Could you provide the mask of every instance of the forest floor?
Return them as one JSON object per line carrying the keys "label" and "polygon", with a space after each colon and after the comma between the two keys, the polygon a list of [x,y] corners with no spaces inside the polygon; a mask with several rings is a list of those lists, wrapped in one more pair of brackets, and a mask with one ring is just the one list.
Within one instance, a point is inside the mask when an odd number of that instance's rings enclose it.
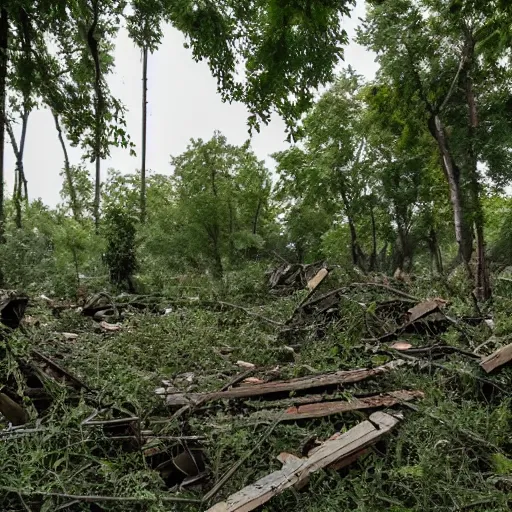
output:
{"label": "forest floor", "polygon": [[[29,420],[15,427],[0,419],[0,509],[4,511],[139,511],[206,510],[280,467],[279,454],[291,454],[306,460],[321,443],[366,421],[376,409],[398,418],[397,426],[341,464],[313,472],[305,482],[272,497],[261,508],[267,512],[392,511],[507,511],[512,503],[512,367],[503,366],[488,374],[479,364],[484,357],[509,343],[512,332],[512,282],[496,279],[494,301],[486,311],[475,311],[474,304],[443,281],[417,277],[412,283],[390,282],[381,276],[348,276],[334,269],[314,292],[302,288],[289,295],[271,294],[258,274],[229,282],[223,292],[181,290],[175,297],[117,298],[104,324],[86,315],[73,304],[31,298],[21,327],[3,337],[0,383],[20,398]],[[320,412],[318,417],[286,418],[306,403],[362,405],[368,397],[396,397],[396,391],[415,392],[414,399],[399,399],[385,407],[346,407],[345,412]],[[352,383],[318,385],[305,389],[292,389],[296,379],[358,369],[383,368],[389,369]],[[286,380],[285,391],[225,397],[217,392],[281,384]],[[253,510],[220,504],[216,510]]]}

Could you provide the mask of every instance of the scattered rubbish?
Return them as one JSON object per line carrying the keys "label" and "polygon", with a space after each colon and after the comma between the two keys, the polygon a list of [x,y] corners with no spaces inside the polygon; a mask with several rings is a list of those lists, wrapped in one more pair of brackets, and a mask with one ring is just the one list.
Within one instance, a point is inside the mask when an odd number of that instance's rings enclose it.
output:
{"label": "scattered rubbish", "polygon": [[412,346],[410,343],[404,342],[396,342],[389,346],[392,348],[392,349],[400,351],[404,351],[408,350],[412,348]]}
{"label": "scattered rubbish", "polygon": [[263,384],[264,382],[264,381],[258,378],[254,377],[250,377],[243,380],[242,383],[247,384],[253,385],[254,384]]}
{"label": "scattered rubbish", "polygon": [[109,332],[116,332],[121,330],[122,326],[119,324],[111,324],[105,321],[101,321],[99,325],[104,331]]}
{"label": "scattered rubbish", "polygon": [[[379,282],[354,283],[319,294],[319,288],[329,275],[329,268],[322,262],[310,265],[283,264],[268,278],[271,291],[285,295],[301,290],[302,301],[291,296],[287,322],[270,319],[257,312],[262,306],[246,307],[219,301],[197,301],[193,308],[204,305],[216,312],[236,309],[271,325],[277,337],[286,332],[293,340],[272,346],[270,362],[242,350],[243,344],[236,338],[227,336],[210,348],[217,366],[208,374],[194,360],[186,360],[186,366],[170,364],[161,370],[162,379],[146,374],[157,408],[149,412],[124,403],[106,403],[103,397],[80,380],[82,369],[79,365],[76,376],[65,368],[70,364],[63,355],[81,350],[90,337],[60,329],[85,331],[82,326],[60,325],[54,329],[52,343],[32,350],[26,361],[17,361],[27,385],[24,389],[9,381],[0,388],[0,420],[9,427],[0,432],[0,441],[43,431],[50,426],[30,424],[34,409],[38,415],[53,403],[47,389],[66,387],[73,395],[72,401],[90,408],[79,421],[80,429],[114,445],[116,456],[122,451],[140,454],[146,467],[156,471],[171,493],[187,490],[202,493],[202,510],[213,504],[215,497],[236,472],[251,459],[277,425],[292,433],[292,422],[298,422],[297,430],[305,433],[297,444],[297,454],[282,452],[277,456],[283,467],[268,474],[209,508],[209,512],[245,512],[256,509],[290,487],[299,490],[308,485],[310,475],[319,470],[337,471],[365,455],[371,447],[404,419],[400,412],[405,408],[426,414],[415,402],[424,398],[424,393],[405,378],[410,373],[390,374],[402,367],[458,372],[500,389],[499,384],[483,377],[478,365],[488,374],[512,361],[512,344],[503,346],[487,357],[480,356],[480,348],[491,353],[503,340],[493,336],[473,350],[480,341],[456,346],[431,334],[452,328],[464,340],[466,325],[495,327],[483,316],[450,318],[447,300],[439,298],[422,301],[404,291]],[[81,311],[83,323],[92,325],[97,333],[123,332],[118,336],[97,335],[96,339],[106,344],[117,341],[139,321],[136,317],[127,329],[121,322],[135,313],[130,308],[159,315],[182,314],[181,306],[163,307],[169,300],[127,295],[113,298],[104,292],[90,298]],[[343,332],[346,312],[349,308],[368,337],[355,347],[357,363],[370,352],[372,362],[365,368],[346,369],[348,358],[338,356],[346,347],[337,344],[328,355],[327,364],[304,357],[303,344],[297,332],[317,337],[328,328]],[[258,441],[251,444],[243,456],[237,458],[226,473],[222,474],[222,456],[232,457],[232,451],[211,451],[218,433],[239,423],[250,425],[271,425]],[[16,326],[12,312],[23,315],[29,299],[12,292],[4,292],[2,322]],[[456,361],[458,356],[471,369],[438,362],[441,357]],[[233,370],[233,362],[244,353],[258,361],[258,365],[244,360],[235,361],[240,370]],[[312,428],[321,423],[323,429],[330,421],[333,427],[327,434]],[[174,368],[195,370],[175,374]],[[170,498],[180,500],[180,494],[169,494]],[[326,373],[325,368],[345,368]],[[68,343],[80,337],[84,343]],[[151,417],[155,410],[164,416]],[[62,304],[51,301],[53,309]],[[234,346],[223,345],[224,339]]]}
{"label": "scattered rubbish", "polygon": [[307,286],[310,292],[315,290],[322,282],[327,276],[329,274],[329,270],[326,268],[321,268],[318,272],[312,279],[308,281]]}
{"label": "scattered rubbish", "polygon": [[79,336],[78,334],[74,333],[62,332],[61,335],[67,340],[74,340],[78,338]]}
{"label": "scattered rubbish", "polygon": [[0,320],[2,324],[13,329],[18,328],[22,319],[23,319],[28,302],[28,297],[14,290],[0,290]]}
{"label": "scattered rubbish", "polygon": [[[336,372],[325,374],[319,374],[287,380],[266,382],[249,386],[237,387],[222,391],[207,393],[190,393],[180,394],[179,401],[187,400],[187,403],[208,402],[226,399],[237,399],[281,393],[319,388],[326,388],[333,386],[358,382],[391,371],[404,364],[404,361],[396,360],[384,365],[368,369],[360,369]],[[177,405],[175,395],[171,395],[167,397],[167,405]]]}

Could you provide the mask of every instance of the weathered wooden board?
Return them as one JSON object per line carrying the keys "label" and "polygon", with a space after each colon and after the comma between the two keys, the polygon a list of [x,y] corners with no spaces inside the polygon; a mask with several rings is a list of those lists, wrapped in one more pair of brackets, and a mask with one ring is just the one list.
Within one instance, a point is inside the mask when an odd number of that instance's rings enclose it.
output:
{"label": "weathered wooden board", "polygon": [[397,404],[403,401],[410,401],[416,398],[421,398],[425,395],[420,391],[413,391],[401,390],[393,392],[349,401],[339,401],[307,404],[289,408],[282,417],[280,421],[290,421],[313,418],[318,418],[351,411],[380,407],[389,407]]}
{"label": "weathered wooden board", "polygon": [[[201,393],[179,394],[179,400],[181,404],[186,399],[193,403],[199,401],[202,403],[224,399],[229,399],[246,398],[276,393],[304,390],[358,382],[390,371],[403,364],[403,360],[397,360],[378,367],[367,369],[360,369],[309,376],[287,380],[270,382],[234,388],[228,390],[208,393]],[[167,400],[168,405],[176,405],[174,395],[168,395]]]}
{"label": "weathered wooden board", "polygon": [[493,353],[481,361],[480,365],[488,374],[497,368],[502,366],[512,361],[512,343],[497,350]]}
{"label": "weathered wooden board", "polygon": [[274,496],[293,486],[300,487],[301,483],[308,479],[309,475],[319,470],[349,458],[353,460],[354,453],[361,453],[365,448],[374,443],[393,428],[399,422],[398,418],[382,412],[376,412],[370,416],[369,420],[364,421],[338,437],[330,439],[324,443],[308,458],[285,457],[282,469],[267,475],[254,483],[229,496],[227,500],[219,503],[210,508],[207,512],[249,512],[267,502]]}

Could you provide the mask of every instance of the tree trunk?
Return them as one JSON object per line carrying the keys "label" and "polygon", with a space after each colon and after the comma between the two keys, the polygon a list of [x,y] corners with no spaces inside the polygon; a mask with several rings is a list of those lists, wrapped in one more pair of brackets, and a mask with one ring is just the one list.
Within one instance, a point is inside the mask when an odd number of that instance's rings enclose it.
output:
{"label": "tree trunk", "polygon": [[431,255],[432,261],[432,271],[434,271],[434,266],[436,271],[439,275],[443,275],[443,266],[442,257],[440,249],[437,238],[437,234],[434,228],[431,226],[427,241]]}
{"label": "tree trunk", "polygon": [[147,132],[147,74],[148,54],[148,50],[147,46],[143,46],[143,76],[142,80],[143,84],[142,103],[142,137],[141,160],[141,168],[140,211],[140,216],[141,223],[145,223],[146,217],[146,154]]}
{"label": "tree trunk", "polygon": [[94,85],[95,93],[95,137],[93,150],[95,162],[95,187],[94,210],[95,227],[97,232],[99,230],[100,212],[101,168],[101,148],[102,120],[104,101],[103,92],[101,86],[101,70],[99,56],[98,42],[95,35],[98,24],[99,14],[99,0],[93,0],[92,7],[93,20],[88,32],[88,45],[94,63],[95,75]]}
{"label": "tree trunk", "polygon": [[255,236],[257,234],[257,230],[260,212],[262,204],[262,201],[261,196],[258,200],[258,202],[256,210],[253,221],[252,232]]}
{"label": "tree trunk", "polygon": [[57,112],[52,112],[54,119],[56,128],[63,153],[64,159],[64,170],[67,183],[69,191],[71,202],[71,207],[73,218],[77,221],[81,221],[81,214],[80,209],[78,203],[76,191],[74,184],[67,150],[62,130],[60,124]]}
{"label": "tree trunk", "polygon": [[234,232],[234,212],[233,207],[231,201],[228,202],[229,218],[229,259],[232,264],[235,258]]}
{"label": "tree trunk", "polygon": [[[8,14],[6,8],[1,8],[0,13],[0,243],[4,243],[4,234],[5,230],[4,217],[4,165],[5,145],[6,111],[7,80],[8,48],[8,34],[9,30],[8,21]],[[0,281],[3,281],[3,276],[0,275]]]}
{"label": "tree trunk", "polygon": [[431,133],[436,140],[440,154],[442,163],[442,167],[448,182],[450,191],[450,200],[452,205],[454,220],[456,240],[459,247],[459,252],[469,274],[472,274],[469,265],[473,248],[472,232],[466,218],[460,184],[460,170],[454,161],[448,145],[445,130],[440,118],[437,114],[430,117],[429,122],[429,129]]}
{"label": "tree trunk", "polygon": [[366,272],[364,261],[364,256],[362,250],[359,245],[357,239],[357,232],[353,218],[351,214],[350,204],[347,196],[345,190],[341,190],[341,196],[346,215],[351,237],[351,249],[352,261],[353,265],[358,266],[364,272]]}
{"label": "tree trunk", "polygon": [[491,291],[488,270],[485,253],[484,220],[484,216],[480,196],[480,183],[477,166],[478,158],[476,147],[476,134],[478,127],[478,114],[471,73],[473,63],[474,43],[470,37],[467,44],[468,57],[466,66],[464,72],[466,95],[469,113],[468,132],[468,168],[469,188],[471,196],[474,226],[475,226],[477,250],[476,252],[477,260],[477,266],[475,276],[475,297],[479,300],[488,300],[491,296]]}
{"label": "tree trunk", "polygon": [[[11,124],[7,120],[6,125],[6,129],[10,138],[13,151],[16,159],[15,170],[15,180],[13,194],[13,200],[15,207],[15,224],[18,229],[22,229],[22,210],[21,206],[23,199],[28,200],[28,187],[25,178],[23,160],[28,121],[30,111],[25,108],[22,117],[22,128],[19,146],[18,144]],[[23,190],[25,190],[25,197],[24,197]]]}
{"label": "tree trunk", "polygon": [[218,226],[215,230],[216,232],[212,238],[213,251],[214,261],[213,271],[213,275],[215,279],[222,279],[223,275],[223,268],[219,245]]}
{"label": "tree trunk", "polygon": [[372,252],[370,257],[369,270],[374,271],[376,270],[377,258],[377,243],[376,226],[374,210],[373,202],[370,206],[370,211],[372,230]]}

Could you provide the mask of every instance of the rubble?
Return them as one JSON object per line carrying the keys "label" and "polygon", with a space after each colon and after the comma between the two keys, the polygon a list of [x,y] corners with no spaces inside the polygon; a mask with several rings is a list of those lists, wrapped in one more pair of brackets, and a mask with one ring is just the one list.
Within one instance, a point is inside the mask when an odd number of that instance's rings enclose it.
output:
{"label": "rubble", "polygon": [[305,288],[314,289],[321,283],[328,273],[329,268],[325,262],[323,261],[305,265],[299,264],[284,263],[275,269],[269,274],[268,281],[269,288],[271,292],[280,295],[288,295]]}

